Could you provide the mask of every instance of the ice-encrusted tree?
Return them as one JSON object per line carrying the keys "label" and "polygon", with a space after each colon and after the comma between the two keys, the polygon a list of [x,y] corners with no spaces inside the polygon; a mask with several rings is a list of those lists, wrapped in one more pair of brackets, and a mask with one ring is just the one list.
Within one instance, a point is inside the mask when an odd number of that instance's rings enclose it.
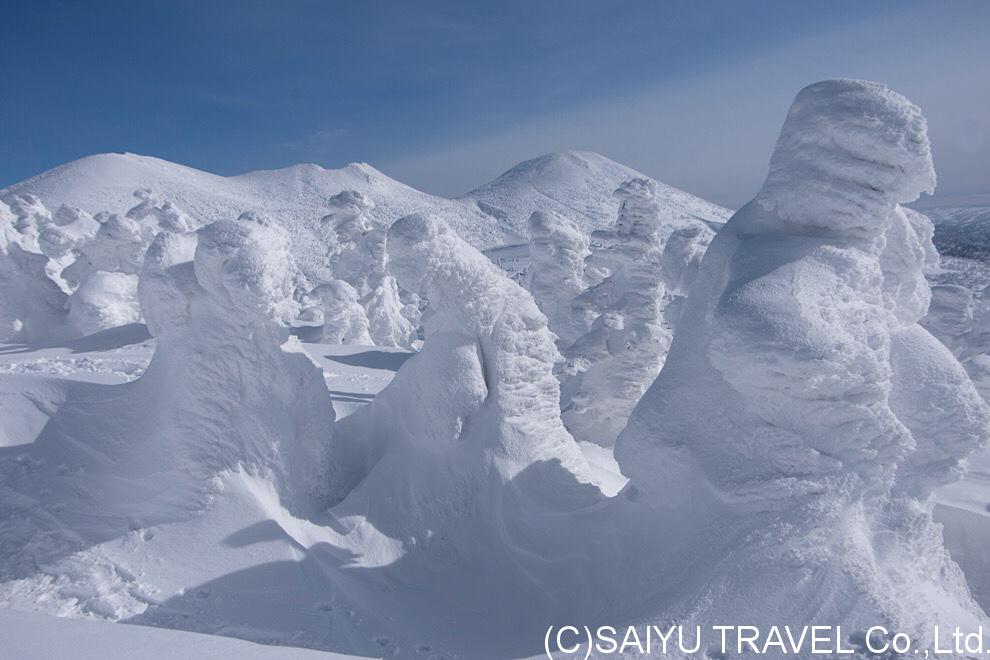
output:
{"label": "ice-encrusted tree", "polygon": [[401,300],[398,287],[388,268],[389,257],[386,247],[386,225],[372,218],[370,212],[374,207],[373,201],[362,193],[348,190],[340,193],[330,199],[331,213],[321,220],[321,226],[332,228],[332,234],[326,229],[322,232],[329,237],[329,257],[334,277],[348,283],[356,290],[367,317],[371,339],[376,345],[409,347],[416,338],[416,330],[403,313],[404,304]]}
{"label": "ice-encrusted tree", "polygon": [[184,232],[194,231],[197,227],[193,219],[169,200],[164,199],[151,189],[138,189],[132,195],[140,202],[126,212],[126,217],[141,223],[150,218],[159,231]]}
{"label": "ice-encrusted tree", "polygon": [[61,276],[73,292],[68,301],[69,322],[79,334],[89,334],[110,328],[140,321],[141,315],[137,297],[138,275],[142,269],[146,251],[153,240],[161,231],[186,232],[194,230],[194,223],[186,214],[169,201],[164,201],[149,190],[138,190],[133,194],[140,202],[124,215],[103,212],[95,216],[98,227],[90,239],[74,245],[76,259],[62,271]]}
{"label": "ice-encrusted tree", "polygon": [[[26,217],[38,217],[27,214],[26,207],[30,207],[33,213],[39,213],[44,208],[36,198],[31,196],[30,204],[22,203],[23,199],[16,200],[18,213],[0,201],[0,341],[16,341],[35,343],[65,339],[71,334],[65,324],[66,294],[48,274],[49,258],[37,252],[37,224],[21,221]],[[41,217],[50,217],[45,210]]]}
{"label": "ice-encrusted tree", "polygon": [[686,296],[695,279],[703,257],[715,234],[708,226],[699,221],[673,230],[667,238],[661,259],[661,276],[665,289],[662,312],[666,326],[675,333]]}
{"label": "ice-encrusted tree", "polygon": [[358,301],[358,294],[354,287],[343,280],[336,279],[316,286],[307,295],[309,300],[319,311],[319,320],[322,324],[321,341],[336,344],[358,344],[369,345],[373,344],[369,331],[369,323],[364,309]]}
{"label": "ice-encrusted tree", "polygon": [[386,251],[385,228],[371,217],[370,212],[376,207],[371,199],[359,191],[347,190],[331,197],[329,201],[330,213],[321,219],[321,225],[326,228],[325,234],[329,240],[329,257],[334,275],[346,281],[357,290],[359,296],[364,297],[373,289],[371,280],[385,273]]}
{"label": "ice-encrusted tree", "polygon": [[132,387],[154,393],[155,439],[169,443],[178,460],[194,466],[198,472],[240,468],[273,477],[285,504],[296,511],[309,511],[325,502],[328,490],[326,456],[331,440],[334,412],[321,370],[289,335],[289,322],[298,315],[298,304],[293,298],[296,270],[285,231],[258,215],[247,212],[237,219],[213,222],[194,233],[160,232],[149,249],[139,288],[142,311],[158,344],[149,369]]}
{"label": "ice-encrusted tree", "polygon": [[542,312],[547,316],[550,328],[559,338],[558,343],[562,346],[569,345],[588,329],[583,315],[572,309],[572,301],[585,290],[584,262],[589,253],[587,236],[579,230],[568,220],[556,212],[535,211],[528,219],[530,263],[526,273],[525,284]]}
{"label": "ice-encrusted tree", "polygon": [[100,213],[95,216],[100,225],[92,240],[80,246],[77,259],[62,272],[62,276],[74,290],[68,301],[69,321],[81,335],[89,334],[140,320],[140,311],[137,299],[138,274],[143,264],[145,253],[155,233],[144,230],[137,221],[117,214]]}
{"label": "ice-encrusted tree", "polygon": [[44,225],[40,231],[37,239],[39,251],[50,259],[47,269],[50,275],[63,289],[67,293],[72,293],[77,286],[63,278],[62,272],[77,259],[83,246],[93,240],[101,224],[89,213],[79,208],[63,205],[53,214],[51,222]]}
{"label": "ice-encrusted tree", "polygon": [[739,210],[711,243],[686,304],[664,369],[640,402],[616,444],[615,455],[639,499],[653,509],[656,522],[668,532],[670,564],[690,568],[691,578],[668,592],[669,614],[691,612],[699,624],[745,617],[754,624],[805,624],[811,619],[841,622],[846,630],[863,630],[880,622],[910,635],[922,647],[931,644],[932,624],[976,625],[985,619],[945,549],[932,516],[933,488],[957,477],[967,454],[988,440],[990,411],[950,352],[916,323],[926,311],[929,295],[923,272],[931,253],[931,226],[899,206],[934,188],[935,179],[925,121],[918,108],[882,84],[835,79],[810,86],[797,95],[781,131],[764,186],[755,199]]}
{"label": "ice-encrusted tree", "polygon": [[[461,534],[480,525],[486,535],[499,528],[499,514],[511,519],[526,514],[521,502],[501,502],[504,484],[526,473],[527,482],[517,484],[517,496],[539,498],[541,494],[598,491],[580,483],[590,481],[588,464],[559,419],[559,386],[553,370],[558,354],[545,319],[530,295],[487,258],[457,236],[444,223],[418,214],[399,219],[389,230],[388,243],[394,274],[405,289],[422,291],[429,302],[423,318],[426,335],[422,350],[403,365],[390,385],[369,405],[341,422],[334,451],[342,458],[332,463],[351,467],[333,481],[343,487],[340,497],[360,481],[360,493],[352,493],[349,502],[388,512],[390,519],[401,521],[404,533],[428,543],[429,530],[440,524],[458,537],[450,543],[469,543]],[[473,511],[485,520],[470,520]]]}
{"label": "ice-encrusted tree", "polygon": [[576,438],[605,446],[612,446],[634,405],[658,373],[670,342],[670,331],[664,323],[662,312],[666,291],[661,274],[664,240],[660,208],[655,199],[656,183],[646,179],[633,179],[623,184],[615,193],[620,202],[619,216],[614,230],[597,234],[601,249],[594,254],[596,262],[606,265],[609,276],[581,297],[585,299],[595,298],[603,309],[587,331],[562,352],[566,361],[562,381],[562,406],[564,423]]}
{"label": "ice-encrusted tree", "polygon": [[38,238],[44,227],[51,223],[53,219],[50,211],[36,195],[25,193],[11,195],[4,200],[15,217],[14,222],[14,227],[20,236],[19,245],[30,252],[39,253]]}

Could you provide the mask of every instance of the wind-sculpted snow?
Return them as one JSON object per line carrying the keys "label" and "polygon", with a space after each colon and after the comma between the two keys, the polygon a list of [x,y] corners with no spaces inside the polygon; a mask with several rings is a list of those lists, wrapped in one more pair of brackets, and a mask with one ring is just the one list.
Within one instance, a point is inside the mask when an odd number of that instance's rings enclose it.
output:
{"label": "wind-sculpted snow", "polygon": [[584,275],[584,261],[588,254],[588,238],[564,217],[552,211],[548,212],[536,211],[528,219],[531,261],[526,276],[526,287],[534,297],[540,309],[547,317],[550,328],[559,338],[560,345],[565,346],[569,345],[587,330],[583,315],[572,309],[571,303],[586,287]]}
{"label": "wind-sculpted snow", "polygon": [[[681,611],[710,623],[742,617],[779,623],[816,617],[854,627],[886,621],[930,644],[931,623],[974,624],[984,621],[932,520],[932,488],[956,477],[967,454],[988,440],[990,412],[953,356],[916,323],[926,310],[929,293],[922,274],[931,253],[931,224],[899,207],[934,187],[935,180],[924,117],[907,99],[876,83],[840,80],[813,84],[799,94],[784,124],[763,190],[722,228],[705,257],[662,372],[636,408],[616,447],[617,460],[644,499],[655,503],[659,522],[674,507],[689,502],[696,520],[720,531],[693,592],[674,597]],[[695,545],[684,529],[671,534],[676,565],[689,563]]]}

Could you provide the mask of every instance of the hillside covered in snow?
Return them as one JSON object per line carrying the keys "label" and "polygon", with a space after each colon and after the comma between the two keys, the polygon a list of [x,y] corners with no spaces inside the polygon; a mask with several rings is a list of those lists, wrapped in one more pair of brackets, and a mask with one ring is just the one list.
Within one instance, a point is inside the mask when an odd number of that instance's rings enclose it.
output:
{"label": "hillside covered in snow", "polygon": [[[595,153],[579,151],[570,151],[545,155],[520,163],[494,180],[459,198],[476,206],[480,211],[497,219],[501,227],[525,236],[527,218],[536,210],[556,212],[573,219],[577,227],[586,232],[606,227],[614,218],[614,203],[610,202],[611,193],[627,180],[645,177],[642,173]],[[719,225],[728,219],[731,211],[670,186],[660,183],[656,198],[664,208]]]}
{"label": "hillside covered in snow", "polygon": [[[603,226],[613,215],[612,191],[624,180],[645,175],[588,151],[547,155],[521,163],[491,183],[456,200],[429,195],[402,184],[364,163],[354,163],[337,170],[307,164],[224,177],[149,156],[126,153],[100,154],[73,161],[1,190],[0,199],[16,194],[32,193],[53,209],[65,204],[92,212],[122,212],[130,208],[134,190],[150,189],[206,223],[248,210],[269,214],[295,231],[306,230],[326,212],[327,199],[345,190],[359,191],[375,201],[374,217],[388,223],[412,212],[426,212],[450,224],[461,236],[480,249],[526,241],[526,220],[533,211],[566,209],[577,212],[585,230]],[[671,187],[664,187],[664,198],[671,206],[716,222],[728,218],[727,210]]]}

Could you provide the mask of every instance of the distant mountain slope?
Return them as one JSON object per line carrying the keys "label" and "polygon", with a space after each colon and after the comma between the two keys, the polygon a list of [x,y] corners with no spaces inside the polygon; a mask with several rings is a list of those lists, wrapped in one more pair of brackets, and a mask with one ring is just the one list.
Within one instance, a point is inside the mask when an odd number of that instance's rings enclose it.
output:
{"label": "distant mountain slope", "polygon": [[[648,176],[593,152],[570,151],[541,156],[519,164],[489,183],[465,195],[461,199],[474,204],[483,212],[497,218],[503,229],[526,236],[526,221],[534,210],[553,210],[565,215],[586,231],[609,226],[615,221],[618,204],[611,194],[621,183],[635,177]],[[731,211],[670,186],[660,183],[657,198],[667,208],[710,222],[722,223],[731,215]]]}
{"label": "distant mountain slope", "polygon": [[[149,156],[126,153],[100,154],[69,162],[0,191],[0,198],[15,193],[33,193],[52,209],[64,203],[95,213],[101,211],[124,212],[136,203],[131,193],[140,188],[151,188],[203,222],[232,217],[249,210],[260,211],[289,226],[301,257],[311,268],[321,259],[311,228],[327,211],[327,198],[349,188],[366,194],[376,203],[375,216],[389,223],[410,212],[423,212],[444,220],[472,245],[481,249],[526,242],[528,216],[535,210],[555,210],[571,218],[586,231],[611,225],[615,220],[618,204],[611,194],[625,180],[646,175],[592,152],[566,152],[545,155],[519,164],[490,183],[456,200],[425,193],[390,178],[364,162],[332,170],[308,164],[225,177]],[[731,211],[661,183],[657,197],[673,211],[717,223],[725,222]]]}
{"label": "distant mountain slope", "polygon": [[284,169],[252,172],[238,176],[224,177],[149,156],[111,153],[91,156],[62,165],[0,191],[0,198],[11,193],[29,192],[39,196],[50,208],[65,203],[93,212],[104,210],[122,212],[134,205],[133,191],[140,188],[151,188],[199,219],[210,221],[226,217],[235,217],[244,211],[253,210],[266,213],[294,228],[308,228],[327,212],[327,198],[343,190],[352,189],[367,194],[377,205],[374,215],[389,223],[405,214],[421,211],[444,219],[467,240],[482,248],[514,241],[514,237],[507,237],[494,220],[469,204],[427,194],[392,179],[367,164],[353,164],[332,171],[310,164],[292,166]]}
{"label": "distant mountain slope", "polygon": [[935,225],[935,244],[941,254],[956,257],[962,257],[984,261],[990,260],[990,204],[982,206],[946,207],[923,208],[919,209],[930,217]]}

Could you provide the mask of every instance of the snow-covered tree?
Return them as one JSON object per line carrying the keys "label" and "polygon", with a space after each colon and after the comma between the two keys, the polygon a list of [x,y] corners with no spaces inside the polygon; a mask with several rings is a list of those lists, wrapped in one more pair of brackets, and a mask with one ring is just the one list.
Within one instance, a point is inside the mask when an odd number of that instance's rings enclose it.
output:
{"label": "snow-covered tree", "polygon": [[259,215],[246,213],[236,220],[220,220],[193,233],[161,232],[154,240],[141,276],[141,304],[149,329],[159,342],[147,372],[133,386],[137,397],[144,391],[150,395],[153,436],[169,446],[168,458],[198,474],[239,468],[260,474],[271,474],[284,504],[297,511],[318,508],[327,495],[325,454],[330,442],[334,413],[321,371],[289,335],[289,322],[298,315],[299,305],[293,298],[296,270],[285,231]]}
{"label": "snow-covered tree", "polygon": [[563,351],[566,361],[562,385],[562,406],[564,423],[576,438],[605,446],[613,445],[634,405],[658,373],[670,342],[670,331],[664,323],[662,312],[666,291],[661,274],[663,259],[663,232],[660,209],[655,199],[656,185],[652,180],[634,179],[622,185],[615,193],[621,204],[617,224],[612,232],[598,232],[602,249],[594,256],[599,263],[607,264],[609,275],[582,298],[596,300],[604,306],[588,331]]}
{"label": "snow-covered tree", "polygon": [[345,281],[356,290],[369,322],[369,333],[375,345],[409,347],[416,338],[416,329],[403,313],[404,304],[400,299],[398,287],[393,276],[388,271],[388,253],[386,247],[386,226],[371,217],[370,212],[374,207],[373,201],[358,191],[343,191],[330,199],[331,213],[321,220],[321,226],[334,228],[328,250],[334,277]]}
{"label": "snow-covered tree", "polygon": [[16,194],[8,197],[4,200],[15,217],[14,227],[20,236],[19,245],[30,252],[41,253],[37,241],[43,228],[52,222],[52,214],[38,197],[32,194]]}
{"label": "snow-covered tree", "polygon": [[86,335],[123,324],[140,321],[140,312],[137,296],[138,275],[143,264],[145,253],[154,235],[143,230],[138,222],[121,215],[100,213],[95,218],[101,225],[92,240],[81,246],[76,260],[63,271],[62,276],[75,289],[68,302],[69,321],[79,334]]}
{"label": "snow-covered tree", "polygon": [[163,201],[148,190],[138,190],[133,194],[140,202],[124,215],[101,213],[94,218],[99,224],[91,239],[74,244],[75,260],[62,271],[61,275],[72,292],[68,301],[69,321],[79,334],[88,334],[142,320],[137,296],[138,276],[142,269],[147,249],[157,235],[164,231],[180,233],[191,231],[196,224],[171,202]]}
{"label": "snow-covered tree", "polygon": [[196,223],[186,213],[169,200],[164,200],[151,189],[139,189],[132,194],[140,203],[128,210],[126,217],[139,222],[149,219],[153,220],[153,225],[157,225],[157,232],[154,227],[152,231],[156,234],[162,230],[181,233],[196,230]]}
{"label": "snow-covered tree", "polygon": [[373,344],[369,331],[369,323],[364,308],[359,304],[357,291],[349,284],[342,280],[333,280],[319,285],[309,292],[308,296],[311,302],[315,303],[319,313],[318,321],[322,322],[321,341],[328,343],[345,344],[360,344],[369,345]]}
{"label": "snow-covered tree", "polygon": [[715,234],[707,225],[697,222],[675,229],[667,238],[661,260],[661,276],[665,289],[665,295],[662,307],[664,322],[671,332],[676,332],[677,324],[687,295],[695,279],[703,257]]}
{"label": "snow-covered tree", "polygon": [[933,625],[976,625],[985,619],[945,549],[932,516],[934,487],[958,477],[964,457],[988,440],[990,411],[953,355],[916,323],[926,311],[928,294],[923,272],[932,249],[930,227],[899,206],[933,190],[935,179],[925,121],[918,108],[881,84],[837,79],[813,85],[800,92],[787,116],[761,193],[732,217],[710,245],[686,304],[664,369],[640,402],[616,444],[616,459],[669,538],[667,565],[697,567],[683,588],[668,591],[672,612],[692,612],[696,623],[708,624],[744,615],[753,625],[805,623],[812,616],[858,630],[883,623],[911,636],[921,648],[931,644]]}
{"label": "snow-covered tree", "polygon": [[76,287],[62,277],[63,271],[77,259],[83,246],[94,239],[100,225],[91,214],[79,208],[63,205],[54,214],[50,223],[45,224],[39,233],[37,241],[40,252],[50,259],[47,269],[51,278],[57,282],[66,293],[72,293]]}
{"label": "snow-covered tree", "polygon": [[572,310],[572,301],[585,290],[584,261],[589,254],[587,237],[568,220],[556,212],[537,211],[530,216],[528,223],[530,242],[530,263],[524,283],[549,321],[550,328],[559,338],[558,343],[562,346],[569,345],[588,329],[583,315]]}
{"label": "snow-covered tree", "polygon": [[373,219],[370,214],[375,205],[372,200],[360,192],[348,190],[331,197],[329,201],[330,213],[321,220],[321,224],[330,231],[323,232],[330,238],[329,257],[334,275],[352,285],[362,299],[373,290],[373,280],[385,274],[387,261],[385,227]]}
{"label": "snow-covered tree", "polygon": [[49,217],[38,199],[30,195],[29,205],[22,196],[15,200],[18,213],[13,212],[5,203],[0,202],[0,341],[18,341],[34,343],[65,339],[69,334],[65,322],[66,294],[49,275],[47,268],[49,259],[37,251],[37,224],[21,221],[25,218]]}
{"label": "snow-covered tree", "polygon": [[[408,507],[408,511],[390,514],[404,526],[403,534],[425,540],[429,529],[441,524],[459,535],[474,524],[461,516],[476,509],[483,516],[493,516],[502,484],[529,470],[537,489],[583,492],[575,478],[590,481],[588,464],[559,419],[559,388],[553,369],[558,356],[552,336],[532,297],[482,254],[467,244],[443,223],[417,214],[400,219],[389,229],[388,244],[396,277],[405,288],[423,292],[429,303],[423,318],[427,337],[421,351],[403,365],[390,385],[370,405],[342,421],[334,451],[347,458],[333,464],[351,463],[348,471],[334,479],[340,485],[361,483],[361,492],[350,501],[365,500],[371,507]],[[523,515],[520,510],[504,515]]]}

